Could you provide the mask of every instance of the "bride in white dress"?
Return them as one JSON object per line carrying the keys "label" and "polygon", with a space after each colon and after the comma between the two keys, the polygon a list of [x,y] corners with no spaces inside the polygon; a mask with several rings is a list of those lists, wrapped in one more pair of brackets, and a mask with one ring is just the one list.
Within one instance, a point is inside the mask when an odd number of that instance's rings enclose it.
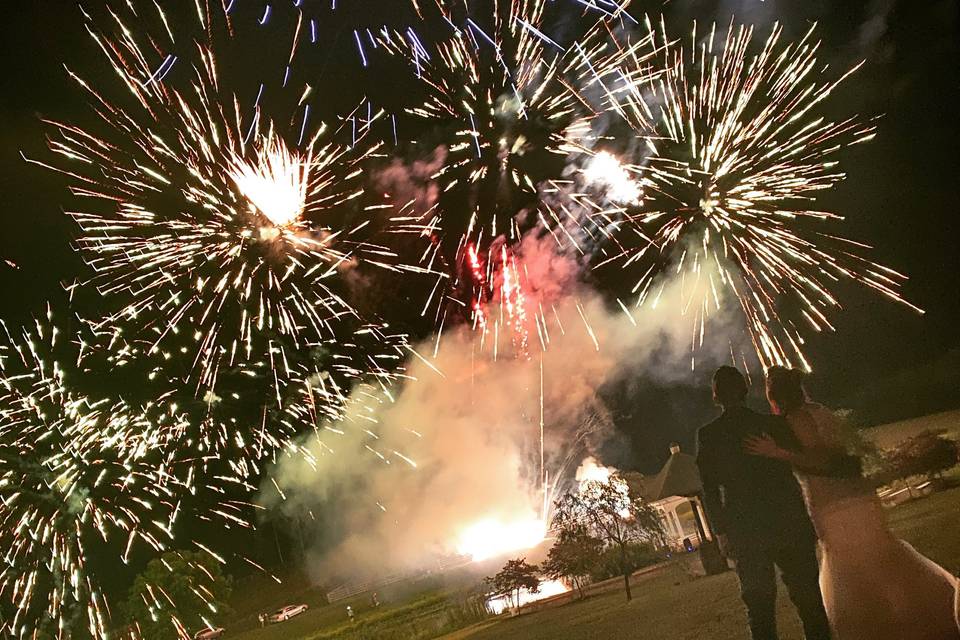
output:
{"label": "bride in white dress", "polygon": [[887,526],[882,507],[872,486],[856,472],[842,478],[814,475],[800,469],[826,469],[845,452],[836,418],[830,410],[808,400],[803,390],[802,373],[775,366],[767,374],[767,394],[773,411],[785,416],[801,445],[799,452],[783,449],[769,437],[752,439],[744,444],[749,453],[784,460],[793,465],[804,492],[807,506],[821,542],[821,565],[820,582],[825,606],[836,640],[960,640],[960,622],[957,618],[958,582],[949,572],[919,553],[909,544],[896,538]]}

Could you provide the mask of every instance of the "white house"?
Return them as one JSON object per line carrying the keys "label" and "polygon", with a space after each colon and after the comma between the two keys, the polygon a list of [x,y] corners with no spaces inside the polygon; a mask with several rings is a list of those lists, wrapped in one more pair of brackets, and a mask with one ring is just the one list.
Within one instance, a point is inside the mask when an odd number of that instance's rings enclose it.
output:
{"label": "white house", "polygon": [[682,550],[689,546],[698,548],[705,572],[712,573],[724,570],[723,562],[716,547],[707,517],[702,504],[702,484],[695,458],[682,452],[676,443],[670,446],[670,457],[656,476],[646,477],[630,474],[625,478],[633,491],[637,491],[652,506],[660,512],[669,543],[677,550]]}

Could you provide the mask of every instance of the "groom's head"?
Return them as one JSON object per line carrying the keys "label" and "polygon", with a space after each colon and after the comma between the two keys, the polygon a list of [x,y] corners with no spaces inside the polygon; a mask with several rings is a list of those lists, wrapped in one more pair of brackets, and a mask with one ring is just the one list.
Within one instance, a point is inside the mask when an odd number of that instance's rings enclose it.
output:
{"label": "groom's head", "polygon": [[743,376],[736,368],[729,366],[722,366],[714,373],[712,384],[713,396],[716,403],[726,408],[742,404],[746,398],[748,390],[746,382]]}

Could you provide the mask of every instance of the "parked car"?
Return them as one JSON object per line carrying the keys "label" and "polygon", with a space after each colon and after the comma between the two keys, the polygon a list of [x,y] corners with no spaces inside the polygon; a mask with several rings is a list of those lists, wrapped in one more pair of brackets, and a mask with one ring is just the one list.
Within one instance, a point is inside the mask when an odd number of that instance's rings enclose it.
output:
{"label": "parked car", "polygon": [[224,628],[206,628],[195,633],[193,637],[194,640],[215,640],[221,638],[224,632]]}
{"label": "parked car", "polygon": [[300,604],[296,605],[288,605],[276,611],[269,616],[269,621],[273,623],[277,623],[285,621],[304,612],[308,609],[308,605],[304,604]]}

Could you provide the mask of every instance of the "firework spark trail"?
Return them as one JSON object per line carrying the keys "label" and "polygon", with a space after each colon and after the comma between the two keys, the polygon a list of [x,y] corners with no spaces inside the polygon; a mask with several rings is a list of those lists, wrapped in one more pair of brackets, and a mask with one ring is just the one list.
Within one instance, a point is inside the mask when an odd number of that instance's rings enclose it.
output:
{"label": "firework spark trail", "polygon": [[[649,243],[650,239],[638,226],[629,224],[628,208],[642,203],[641,163],[629,164],[605,149],[616,142],[617,136],[608,132],[610,120],[622,119],[632,124],[638,117],[643,124],[647,122],[644,112],[636,113],[623,103],[623,95],[636,83],[653,81],[663,72],[655,59],[659,49],[652,33],[638,38],[632,29],[623,29],[620,23],[598,22],[570,51],[566,87],[582,108],[582,113],[565,129],[560,150],[571,159],[572,176],[553,177],[542,184],[539,214],[540,223],[553,234],[560,246],[570,245],[582,256],[604,255],[610,246],[623,251],[623,243]],[[631,143],[629,150],[635,152],[640,145]],[[616,15],[630,16],[620,9]],[[625,230],[631,237],[623,238]],[[637,142],[646,143],[637,136]]]}
{"label": "firework spark trail", "polygon": [[[642,202],[625,214],[636,234],[633,241],[616,240],[607,261],[641,273],[633,289],[637,305],[656,302],[666,273],[674,272],[690,282],[686,305],[693,311],[694,347],[703,343],[707,315],[719,308],[725,291],[736,297],[761,364],[809,364],[803,354],[803,329],[832,329],[827,313],[840,307],[832,288],[839,279],[851,279],[907,306],[897,289],[906,277],[861,256],[864,245],[835,235],[821,224],[841,219],[835,214],[811,208],[815,196],[845,178],[832,156],[841,149],[872,139],[876,129],[872,122],[853,116],[836,121],[819,113],[818,107],[858,66],[831,80],[822,79],[813,27],[798,42],[781,44],[782,28],[776,25],[757,53],[753,53],[754,28],[730,24],[725,40],[718,42],[715,26],[702,41],[693,29],[689,51],[670,39],[662,22],[657,30],[648,20],[647,51],[624,67],[618,82],[608,84],[601,115],[614,114],[614,126],[627,126],[631,138],[621,166],[637,184]],[[571,148],[596,156],[607,153],[610,146],[587,123],[572,131]],[[651,74],[650,65],[654,59],[661,69]],[[604,212],[603,206],[594,203],[593,210]]]}
{"label": "firework spark trail", "polygon": [[517,357],[529,358],[529,330],[522,276],[516,256],[507,247],[506,243],[500,243],[497,248],[491,249],[488,260],[482,261],[473,245],[467,247],[468,263],[474,285],[472,316],[473,326],[480,332],[482,349],[483,343],[492,332],[493,336],[493,354],[499,353],[501,332],[509,338],[513,354]]}
{"label": "firework spark trail", "polygon": [[[337,337],[301,346],[309,362],[264,363],[248,371],[249,375],[231,378],[231,388],[220,393],[208,392],[203,398],[186,403],[194,407],[179,410],[185,415],[155,432],[149,446],[163,452],[170,466],[169,472],[189,484],[188,478],[216,478],[218,483],[232,486],[243,496],[256,488],[248,484],[261,477],[267,465],[281,449],[292,453],[303,449],[298,443],[303,434],[316,429],[321,424],[342,422],[356,401],[351,394],[355,387],[374,387],[387,395],[397,381],[403,378],[404,362],[408,354],[408,336],[379,325],[362,325],[348,333],[341,330]],[[143,357],[137,344],[125,342],[121,333],[113,332],[97,340],[109,354],[106,365],[119,373],[136,365]],[[161,378],[156,402],[176,407],[176,400],[184,401],[163,377],[161,367],[157,366],[148,376]],[[283,385],[270,373],[281,365],[290,378]],[[247,514],[231,517],[239,525],[248,527]],[[265,384],[281,389],[282,395],[271,397],[273,392]],[[256,375],[269,382],[261,384],[256,381]]]}
{"label": "firework spark trail", "polygon": [[60,364],[54,357],[59,335],[54,325],[39,323],[14,338],[4,325],[0,356],[0,456],[4,465],[0,478],[0,542],[5,550],[0,571],[0,590],[16,608],[12,618],[0,621],[0,631],[15,637],[35,637],[37,632],[65,638],[84,629],[93,638],[107,638],[110,612],[103,593],[87,569],[88,548],[109,541],[119,542],[124,563],[135,545],[142,544],[160,551],[170,539],[178,508],[174,504],[183,488],[167,472],[161,457],[156,456],[149,442],[159,427],[141,411],[120,403],[93,400],[73,389],[67,374],[73,363]]}
{"label": "firework spark trail", "polygon": [[120,636],[126,638],[150,638],[175,633],[177,638],[191,638],[198,628],[209,629],[215,628],[210,618],[223,614],[218,609],[219,604],[226,596],[227,587],[222,579],[220,562],[213,553],[203,550],[200,544],[201,551],[169,551],[149,562],[146,569],[133,586],[127,601],[128,615],[135,619],[127,633]]}
{"label": "firework spark trail", "polygon": [[501,323],[509,326],[513,329],[514,347],[516,351],[529,358],[527,327],[526,302],[516,256],[508,254],[507,247],[502,245],[500,254],[501,265],[500,302],[501,314],[505,313],[506,317],[501,319]]}
{"label": "firework spark trail", "polygon": [[[391,363],[400,363],[406,337],[360,318],[344,297],[355,271],[365,266],[395,271],[423,271],[418,267],[400,264],[391,248],[370,242],[371,228],[383,225],[382,203],[364,206],[363,162],[379,151],[381,145],[367,140],[373,124],[383,115],[364,102],[335,129],[322,124],[309,128],[309,85],[300,95],[293,126],[303,142],[292,146],[266,115],[263,82],[250,109],[229,89],[213,49],[220,37],[235,38],[232,20],[199,1],[196,6],[202,35],[195,41],[174,34],[159,5],[113,7],[104,28],[85,11],[88,31],[124,90],[99,89],[72,72],[70,76],[90,100],[98,125],[87,129],[65,122],[54,122],[49,145],[58,162],[42,165],[68,176],[74,194],[88,205],[71,214],[82,230],[77,244],[96,274],[72,289],[82,292],[94,286],[107,302],[108,316],[94,326],[112,365],[121,366],[149,360],[150,377],[179,375],[165,370],[167,361],[186,361],[186,378],[195,384],[197,396],[212,404],[237,390],[217,388],[218,377],[239,368],[239,377],[273,377],[278,408],[284,408],[286,379],[297,389],[319,375],[325,383],[308,391],[316,414],[330,420],[338,413],[337,402],[355,378],[389,379]],[[151,15],[163,24],[159,37],[149,29]],[[312,356],[319,351],[326,355],[323,364]],[[337,140],[349,131],[349,144]],[[306,363],[296,356],[311,353]]]}

